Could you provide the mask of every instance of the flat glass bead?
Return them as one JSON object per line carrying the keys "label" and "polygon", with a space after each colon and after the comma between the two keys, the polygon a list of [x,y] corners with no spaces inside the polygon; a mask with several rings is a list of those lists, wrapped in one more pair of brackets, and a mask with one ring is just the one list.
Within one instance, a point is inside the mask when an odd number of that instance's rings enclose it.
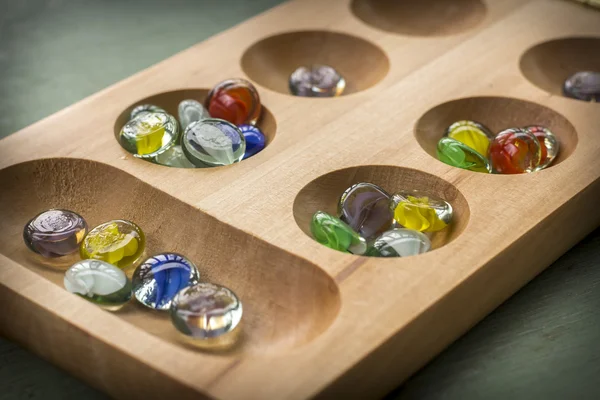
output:
{"label": "flat glass bead", "polygon": [[367,241],[375,238],[385,231],[391,228],[393,221],[393,213],[389,206],[390,200],[390,195],[378,186],[370,183],[358,183],[347,189],[340,198],[338,205],[338,211],[341,220],[347,223],[353,230],[357,232]]}
{"label": "flat glass bead", "polygon": [[114,220],[99,225],[91,230],[85,237],[80,248],[80,255],[82,259],[95,259],[104,261],[117,266],[122,269],[126,268],[136,263],[143,253],[145,248],[145,237],[143,232],[137,225],[132,222],[124,220]]}
{"label": "flat glass bead", "polygon": [[181,255],[174,253],[162,253],[149,258],[139,266],[135,271],[132,279],[134,295],[139,302],[147,307],[160,310],[167,310],[171,305],[173,299],[178,292],[188,286],[197,284],[200,279],[200,273],[193,263]]}
{"label": "flat glass bead", "polygon": [[241,161],[245,153],[246,143],[244,136],[238,127],[224,120],[211,118],[191,123],[186,130],[182,138],[182,148],[185,155],[194,165],[201,166],[216,166],[229,165]]}
{"label": "flat glass bead", "polygon": [[346,81],[334,68],[324,65],[313,65],[309,67],[302,66],[298,68],[290,75],[289,82],[289,87],[292,94],[297,96],[308,97],[331,97],[340,96],[343,92],[346,86]]}
{"label": "flat glass bead", "polygon": [[391,207],[394,211],[394,221],[402,227],[423,232],[435,232],[443,229],[452,221],[453,213],[453,209],[450,204],[442,199],[436,197],[420,191],[414,190],[410,191],[402,191],[397,193],[392,196]]}
{"label": "flat glass bead", "polygon": [[533,172],[541,162],[541,147],[537,138],[531,133],[523,129],[512,128],[503,131],[498,134],[493,141],[490,148],[490,159],[495,172],[505,174],[516,174]]}
{"label": "flat glass bead", "polygon": [[585,101],[600,102],[600,72],[581,71],[574,74],[565,80],[563,87],[563,92],[565,96]]}
{"label": "flat glass bead", "polygon": [[188,343],[204,349],[222,349],[231,347],[235,344],[239,336],[243,311],[242,303],[233,291],[225,287],[209,283],[200,283],[181,290],[174,298],[170,310],[171,320],[177,330],[181,333]]}
{"label": "flat glass bead", "polygon": [[178,135],[178,126],[175,118],[164,112],[140,112],[138,116],[125,124],[121,131],[119,136],[122,147],[135,156],[140,158],[151,159],[170,148],[177,141]]}
{"label": "flat glass bead", "polygon": [[409,229],[400,228],[387,231],[377,238],[373,244],[369,249],[366,255],[377,257],[406,257],[421,254],[430,250],[431,246],[430,239],[424,234],[418,231]]}
{"label": "flat glass bead", "polygon": [[454,123],[447,128],[446,135],[448,137],[454,139],[466,145],[480,154],[485,157],[487,157],[488,152],[491,140],[493,140],[494,136],[491,131],[481,124],[477,122],[468,120],[462,120]]}
{"label": "flat glass bead", "polygon": [[105,309],[116,310],[120,308],[130,300],[132,296],[132,286],[130,281],[122,270],[111,264],[98,260],[85,259],[76,263],[66,271],[64,279],[64,285],[67,291],[79,295],[85,299],[98,305]]}
{"label": "flat glass bead", "polygon": [[165,112],[166,114],[166,111],[160,107],[150,104],[142,104],[133,108],[133,109],[130,114],[130,120],[135,118],[140,114],[143,112]]}
{"label": "flat glass bead", "polygon": [[447,137],[442,137],[437,145],[437,154],[440,161],[452,166],[477,172],[491,173],[492,170],[487,158],[482,155],[468,146],[454,139]]}
{"label": "flat glass bead", "polygon": [[238,127],[241,131],[245,139],[246,143],[246,149],[243,158],[244,159],[251,157],[264,149],[266,145],[266,139],[263,133],[255,126],[247,124],[243,124]]}
{"label": "flat glass bead", "polygon": [[332,249],[344,252],[350,252],[359,255],[363,254],[367,249],[367,245],[365,240],[349,226],[340,219],[318,210],[313,216],[311,223],[311,231],[316,241]]}
{"label": "flat glass bead", "polygon": [[559,151],[559,143],[554,134],[548,129],[542,126],[536,126],[530,126],[523,128],[527,131],[533,134],[537,138],[540,145],[541,156],[540,157],[540,162],[535,169],[536,171],[548,167],[555,159]]}
{"label": "flat glass bead", "polygon": [[180,102],[178,108],[178,112],[179,122],[183,131],[188,127],[190,123],[203,119],[212,117],[201,103],[192,99],[188,100],[184,100]]}
{"label": "flat glass bead", "polygon": [[78,214],[68,210],[52,209],[43,212],[31,219],[25,226],[23,232],[23,238],[27,246],[33,251],[45,257],[60,257],[77,251],[88,229],[86,221]]}
{"label": "flat glass bead", "polygon": [[156,156],[154,160],[155,163],[166,166],[180,168],[196,168],[196,166],[188,160],[183,151],[182,147],[179,145],[173,145],[168,149],[164,152]]}
{"label": "flat glass bead", "polygon": [[236,125],[249,124],[255,125],[261,114],[261,105],[259,96],[255,87],[249,81],[238,78],[224,81],[218,84],[210,91],[206,101],[206,107],[212,117],[226,120]]}

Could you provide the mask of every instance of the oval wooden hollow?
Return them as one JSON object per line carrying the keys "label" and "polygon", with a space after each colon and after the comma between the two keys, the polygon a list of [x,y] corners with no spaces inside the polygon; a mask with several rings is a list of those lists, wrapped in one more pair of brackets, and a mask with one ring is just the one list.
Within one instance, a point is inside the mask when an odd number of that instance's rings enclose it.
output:
{"label": "oval wooden hollow", "polygon": [[[61,208],[79,211],[91,227],[112,219],[123,218],[133,221],[143,229],[147,239],[146,256],[168,251],[184,254],[199,267],[203,281],[215,282],[233,288],[244,304],[244,329],[242,346],[235,349],[242,354],[255,353],[280,353],[308,342],[326,329],[336,317],[340,302],[338,288],[332,278],[316,266],[222,222],[164,193],[120,170],[105,164],[77,159],[48,159],[19,164],[0,171],[0,179],[6,190],[0,200],[0,210],[13,209],[12,205],[19,205],[12,213],[3,213],[0,252],[56,284],[62,287],[64,272],[47,268],[32,259],[22,240],[21,233],[24,225],[30,217],[48,208]],[[116,315],[141,329],[180,346],[176,329],[172,326],[167,313],[153,312],[132,301]],[[78,307],[96,307],[92,304],[79,304],[80,299],[73,295],[73,303]]]}

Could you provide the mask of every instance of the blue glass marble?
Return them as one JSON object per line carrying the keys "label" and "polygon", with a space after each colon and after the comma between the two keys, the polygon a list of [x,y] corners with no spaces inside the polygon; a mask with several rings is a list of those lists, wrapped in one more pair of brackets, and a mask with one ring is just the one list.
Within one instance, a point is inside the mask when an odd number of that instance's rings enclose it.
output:
{"label": "blue glass marble", "polygon": [[197,284],[200,279],[200,274],[196,266],[190,261],[181,255],[174,253],[162,253],[149,258],[136,269],[132,277],[133,292],[137,300],[145,306],[153,309],[164,310],[168,310],[175,295],[181,290],[189,286]]}
{"label": "blue glass marble", "polygon": [[255,126],[247,124],[243,124],[238,126],[244,136],[246,140],[246,149],[244,154],[243,159],[246,159],[256,154],[264,149],[266,145],[266,139],[264,134]]}

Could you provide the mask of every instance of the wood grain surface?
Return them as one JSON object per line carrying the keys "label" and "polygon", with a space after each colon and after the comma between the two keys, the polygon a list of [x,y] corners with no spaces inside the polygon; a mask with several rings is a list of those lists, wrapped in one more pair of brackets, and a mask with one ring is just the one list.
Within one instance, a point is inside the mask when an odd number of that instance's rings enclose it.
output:
{"label": "wood grain surface", "polygon": [[[113,396],[152,395],[177,391],[183,398],[201,393],[223,398],[256,397],[302,398],[313,394],[380,397],[401,381],[598,225],[598,141],[592,128],[600,122],[591,105],[550,96],[522,77],[519,57],[538,43],[563,36],[600,34],[599,15],[561,1],[487,2],[485,21],[462,32],[444,33],[428,41],[375,30],[355,20],[346,2],[333,2],[319,19],[309,19],[315,1],[294,1],[165,61],[3,141],[1,167],[42,157],[53,159],[26,163],[2,170],[3,233],[0,282],[4,285],[0,296],[7,309],[0,322],[6,334]],[[58,285],[60,273],[40,268],[21,251],[17,234],[25,215],[58,202],[86,209],[95,221],[115,212],[138,217],[154,239],[154,249],[181,245],[168,225],[153,224],[152,215],[175,222],[192,219],[211,250],[203,257],[211,278],[234,284],[251,306],[249,339],[238,352],[220,357],[194,353],[170,341],[164,322],[135,309],[114,317],[68,295]],[[261,82],[260,70],[234,60],[249,51],[252,59],[266,59],[265,69],[281,70],[280,61],[252,43],[290,27],[283,16],[292,14],[301,39],[321,28],[347,32],[345,41],[325,40],[340,55],[361,37],[385,50],[391,69],[356,87],[357,93],[325,104],[299,100],[276,92],[279,82],[274,78],[261,93],[278,126],[275,138],[262,155],[236,166],[193,175],[195,171],[169,171],[125,157],[112,136],[114,123],[128,106],[147,96],[183,87],[207,88],[220,78],[247,73]],[[351,180],[362,174],[376,183],[394,185],[416,181],[460,206],[457,238],[429,254],[392,264],[387,260],[359,260],[319,247],[302,232],[302,210],[291,206],[298,193],[306,193],[306,203],[318,203],[322,182]],[[556,128],[566,151],[559,165],[535,175],[535,181],[521,177],[487,177],[450,168],[432,160],[426,152],[430,124],[416,125],[415,138],[410,129],[393,130],[398,126],[410,126],[441,103],[452,104],[458,98],[479,96],[484,106],[468,108],[472,114],[520,122],[528,115]],[[147,200],[138,211],[117,197],[104,204],[82,201],[82,197],[99,198],[103,187],[116,194],[120,185]],[[457,70],[454,80],[442,80],[434,94],[418,90],[431,76]],[[482,54],[473,67],[485,72],[476,83],[461,67],[468,54]],[[427,370],[407,384],[399,396],[435,396],[436,392],[410,388]],[[380,122],[361,148],[354,147],[370,118]],[[218,267],[230,261],[232,268],[244,259],[253,265],[239,276]],[[231,260],[217,249],[228,246],[227,238],[241,244]],[[269,202],[253,203],[263,190],[257,181],[269,185]],[[531,32],[522,28],[540,13],[545,16]],[[114,182],[94,181],[94,170],[115,178]],[[155,376],[143,388],[131,384],[143,376]],[[199,67],[194,61],[210,53],[212,64]],[[284,265],[294,265],[294,274],[277,272]],[[230,54],[214,51],[228,42]],[[370,58],[374,65],[385,70],[380,58]],[[267,293],[257,293],[260,276]],[[442,120],[449,115],[443,110],[433,116]],[[92,181],[93,185],[81,188],[72,184]],[[244,212],[244,220],[234,219],[235,212]],[[450,386],[437,395],[452,394]],[[512,46],[501,46],[508,35]],[[273,369],[267,383],[265,372]],[[68,350],[79,357],[66,357]],[[503,201],[488,201],[495,195]],[[212,229],[222,234],[210,237]]]}

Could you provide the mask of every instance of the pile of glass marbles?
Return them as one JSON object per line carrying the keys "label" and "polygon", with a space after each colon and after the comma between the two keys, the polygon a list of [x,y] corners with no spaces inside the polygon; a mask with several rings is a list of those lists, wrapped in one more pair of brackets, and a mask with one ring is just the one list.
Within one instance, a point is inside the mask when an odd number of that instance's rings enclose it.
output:
{"label": "pile of glass marbles", "polygon": [[550,165],[557,156],[559,149],[559,143],[553,133],[545,127],[536,125],[519,128],[506,129],[495,135],[483,125],[475,121],[463,120],[450,125],[437,145],[437,154],[440,161],[453,166],[477,172],[505,174],[513,174],[528,173],[541,170]]}
{"label": "pile of glass marbles", "polygon": [[25,225],[23,235],[26,245],[34,252],[49,258],[61,257],[79,251],[81,260],[73,264],[65,273],[64,285],[67,290],[107,310],[116,311],[128,303],[133,296],[143,306],[154,310],[169,311],[172,323],[186,342],[201,348],[212,349],[228,348],[235,344],[239,335],[242,315],[242,303],[234,292],[223,286],[201,281],[199,269],[189,260],[180,254],[168,252],[154,255],[137,266],[131,280],[123,270],[138,264],[144,253],[146,240],[143,230],[134,223],[126,220],[114,220],[103,223],[88,231],[88,226],[83,217],[70,210],[52,209],[43,212],[33,218]]}
{"label": "pile of glass marbles", "polygon": [[243,79],[230,79],[217,84],[209,93],[204,106],[195,99],[183,100],[178,106],[178,120],[160,107],[152,104],[144,104],[137,106],[131,111],[129,120],[120,131],[119,139],[121,146],[136,157],[167,166],[185,168],[199,168],[229,165],[250,157],[264,149],[266,142],[265,136],[256,125],[261,116],[262,108],[258,92],[251,83]]}
{"label": "pile of glass marbles", "polygon": [[338,201],[338,217],[319,210],[313,215],[311,223],[311,232],[316,241],[335,250],[360,255],[379,257],[405,257],[425,253],[431,249],[431,235],[445,229],[452,223],[453,209],[449,202],[419,190],[401,190],[392,195],[373,183],[358,183],[345,190]]}
{"label": "pile of glass marbles", "polygon": [[291,93],[296,96],[305,97],[333,97],[340,96],[344,91],[346,87],[346,80],[333,67],[325,65],[315,64],[308,67],[304,66],[299,67],[290,75],[289,82],[289,88]]}
{"label": "pile of glass marbles", "polygon": [[600,72],[581,71],[572,75],[564,81],[563,92],[565,96],[583,101],[600,102]]}

